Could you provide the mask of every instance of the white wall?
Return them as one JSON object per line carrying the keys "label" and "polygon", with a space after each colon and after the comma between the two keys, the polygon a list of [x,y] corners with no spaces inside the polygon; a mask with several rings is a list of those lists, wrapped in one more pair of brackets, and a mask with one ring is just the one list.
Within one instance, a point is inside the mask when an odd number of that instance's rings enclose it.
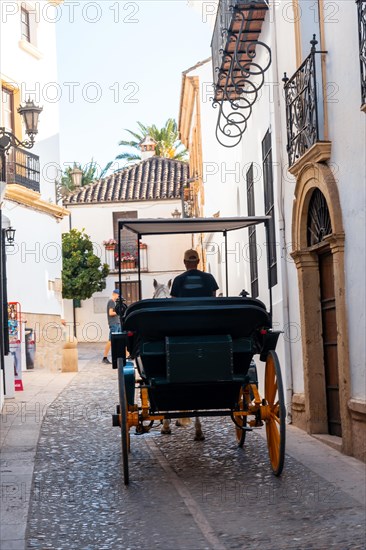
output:
{"label": "white wall", "polygon": [[[15,90],[20,90],[20,97],[22,102],[29,98],[44,108],[39,119],[39,132],[36,138],[36,143],[31,152],[39,156],[41,165],[41,195],[44,200],[55,200],[55,190],[54,181],[60,167],[59,148],[59,116],[58,112],[61,89],[57,80],[56,49],[55,21],[60,8],[45,0],[22,2],[4,2],[2,8],[2,15],[0,25],[1,37],[0,60],[1,76],[7,82],[13,84]],[[20,10],[23,3],[30,11],[31,24],[36,30],[36,46],[33,50],[33,54],[19,46],[21,37]]]}
{"label": "white wall", "polygon": [[3,212],[10,220],[11,224],[16,230],[14,247],[7,247],[7,279],[8,301],[20,301],[23,311],[42,314],[61,314],[61,294],[49,289],[49,282],[61,278],[61,271],[62,255],[60,226],[55,218],[15,204],[6,200],[3,207]]}
{"label": "white wall", "polygon": [[[296,269],[285,245],[291,241],[291,231],[293,187],[289,187],[287,171],[286,134],[284,120],[283,84],[281,80],[285,70],[290,71],[296,64],[294,51],[287,46],[294,37],[293,27],[282,12],[283,6],[278,4],[274,11],[268,12],[262,29],[261,40],[272,48],[272,63],[265,75],[265,84],[261,89],[246,130],[240,144],[233,148],[225,148],[218,143],[215,133],[219,108],[212,109],[212,66],[210,62],[190,72],[187,76],[199,76],[200,80],[203,170],[205,193],[205,215],[209,216],[220,210],[220,216],[244,216],[248,215],[246,174],[252,162],[254,166],[254,181],[256,215],[264,215],[263,175],[262,170],[262,141],[269,127],[271,131],[275,206],[275,218],[278,284],[272,288],[273,300],[273,324],[275,329],[285,331],[279,340],[277,349],[284,374],[288,402],[293,391],[303,392],[303,376],[301,368],[292,369],[292,365],[301,365],[302,358],[297,279]],[[250,273],[247,231],[229,233],[228,239],[229,261],[229,295],[237,295],[244,288],[250,292]],[[257,240],[259,280],[259,297],[269,308],[269,296],[267,278],[266,238],[264,226],[257,226]],[[223,251],[223,236],[216,235],[207,239],[208,263],[217,280],[225,287],[225,263]],[[256,61],[261,64],[266,54],[258,48]],[[280,64],[275,56],[276,48],[280,50],[279,55],[286,66]]]}
{"label": "white wall", "polygon": [[345,234],[345,257],[346,297],[348,320],[348,331],[352,388],[352,397],[359,399],[366,399],[366,359],[364,338],[360,336],[366,333],[365,319],[365,219],[366,133],[366,116],[360,109],[361,102],[360,83],[360,68],[358,56],[357,14],[356,4],[339,1],[335,3],[337,9],[336,18],[342,22],[342,35],[347,36],[347,48],[343,47],[333,24],[325,25],[326,49],[330,52],[326,57],[327,80],[331,84],[328,89],[329,138],[332,142],[332,169],[338,186]]}
{"label": "white wall", "polygon": [[[55,26],[53,22],[56,8],[44,0],[24,2],[17,1],[3,3],[0,22],[1,38],[0,59],[1,77],[5,83],[13,85],[15,91],[19,90],[21,103],[29,98],[39,105],[44,107],[39,119],[39,132],[36,137],[36,143],[31,152],[40,156],[40,172],[41,198],[48,202],[55,202],[55,187],[54,182],[59,166],[58,104],[57,95],[59,88],[57,80]],[[61,311],[61,297],[59,292],[49,289],[49,283],[61,278],[61,232],[60,225],[54,217],[10,201],[5,201],[3,208],[12,225],[16,229],[15,246],[7,249],[8,301],[19,301],[24,312],[59,315]],[[36,37],[34,47],[21,46],[20,10],[22,5],[29,9],[32,22],[32,32]],[[27,137],[24,133],[23,140]]]}

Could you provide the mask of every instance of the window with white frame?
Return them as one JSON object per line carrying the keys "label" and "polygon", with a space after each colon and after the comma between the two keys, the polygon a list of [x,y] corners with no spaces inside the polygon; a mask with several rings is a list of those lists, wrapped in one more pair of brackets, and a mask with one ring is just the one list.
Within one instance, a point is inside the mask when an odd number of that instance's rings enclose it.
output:
{"label": "window with white frame", "polygon": [[37,11],[40,7],[33,7],[26,2],[22,2],[20,12],[20,45],[28,51],[27,46],[28,45],[30,49],[37,48],[37,25],[38,15]]}
{"label": "window with white frame", "polygon": [[30,14],[28,10],[23,7],[21,9],[21,37],[22,39],[28,41],[26,42],[31,42],[30,21]]}
{"label": "window with white frame", "polygon": [[2,94],[1,117],[1,126],[5,127],[6,130],[14,133],[14,96],[12,91],[2,86]]}

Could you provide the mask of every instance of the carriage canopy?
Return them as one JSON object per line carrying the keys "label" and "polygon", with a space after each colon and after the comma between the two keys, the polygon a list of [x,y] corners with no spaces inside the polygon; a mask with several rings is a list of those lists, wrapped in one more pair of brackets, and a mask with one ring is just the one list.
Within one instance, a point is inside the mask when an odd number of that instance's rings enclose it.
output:
{"label": "carriage canopy", "polygon": [[152,235],[199,233],[226,232],[246,228],[250,226],[264,223],[271,218],[268,216],[257,217],[214,218],[198,218],[168,219],[126,219],[120,222],[123,227],[141,236]]}

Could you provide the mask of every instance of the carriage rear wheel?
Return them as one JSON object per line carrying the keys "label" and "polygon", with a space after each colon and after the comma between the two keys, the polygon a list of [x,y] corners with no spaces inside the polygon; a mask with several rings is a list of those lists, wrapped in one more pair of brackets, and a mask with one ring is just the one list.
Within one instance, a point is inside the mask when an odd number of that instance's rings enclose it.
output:
{"label": "carriage rear wheel", "polygon": [[127,418],[128,406],[126,394],[125,382],[123,366],[123,360],[118,358],[118,370],[119,392],[120,405],[121,423],[121,433],[122,455],[123,468],[124,480],[124,484],[128,486],[129,480],[128,454],[129,450],[129,431]]}
{"label": "carriage rear wheel", "polygon": [[281,474],[284,465],[285,447],[285,419],[286,413],[284,399],[284,395],[280,365],[276,352],[272,350],[268,354],[266,361],[265,376],[265,398],[266,402],[269,407],[269,415],[265,418],[268,450],[273,473],[277,476]]}
{"label": "carriage rear wheel", "polygon": [[[247,415],[241,416],[235,416],[235,421],[236,439],[239,447],[243,447],[245,441],[246,435],[246,430],[240,429],[246,427],[247,423]],[[244,410],[244,392],[242,387],[240,390],[238,403],[239,407],[239,410]]]}

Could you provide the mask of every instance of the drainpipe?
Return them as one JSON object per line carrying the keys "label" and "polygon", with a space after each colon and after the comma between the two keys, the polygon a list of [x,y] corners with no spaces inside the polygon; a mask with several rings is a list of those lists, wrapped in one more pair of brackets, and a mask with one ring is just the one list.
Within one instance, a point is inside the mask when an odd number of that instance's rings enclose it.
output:
{"label": "drainpipe", "polygon": [[[275,126],[280,129],[279,138],[277,142],[280,164],[277,168],[277,176],[280,183],[278,191],[279,233],[280,237],[281,259],[281,277],[283,312],[284,325],[290,329],[288,284],[288,275],[286,259],[287,255],[285,229],[284,202],[284,185],[282,169],[285,165],[283,161],[282,150],[282,111],[281,96],[279,88],[281,81],[279,77],[278,60],[276,17],[276,9],[274,4],[273,12],[274,53],[272,50],[272,58],[278,85],[274,87],[274,110]],[[291,345],[290,341],[285,338],[284,344],[285,356],[287,358],[285,372],[285,397],[287,412],[287,422],[292,424],[292,407],[293,385],[293,379]],[[291,334],[289,329],[286,334]]]}

